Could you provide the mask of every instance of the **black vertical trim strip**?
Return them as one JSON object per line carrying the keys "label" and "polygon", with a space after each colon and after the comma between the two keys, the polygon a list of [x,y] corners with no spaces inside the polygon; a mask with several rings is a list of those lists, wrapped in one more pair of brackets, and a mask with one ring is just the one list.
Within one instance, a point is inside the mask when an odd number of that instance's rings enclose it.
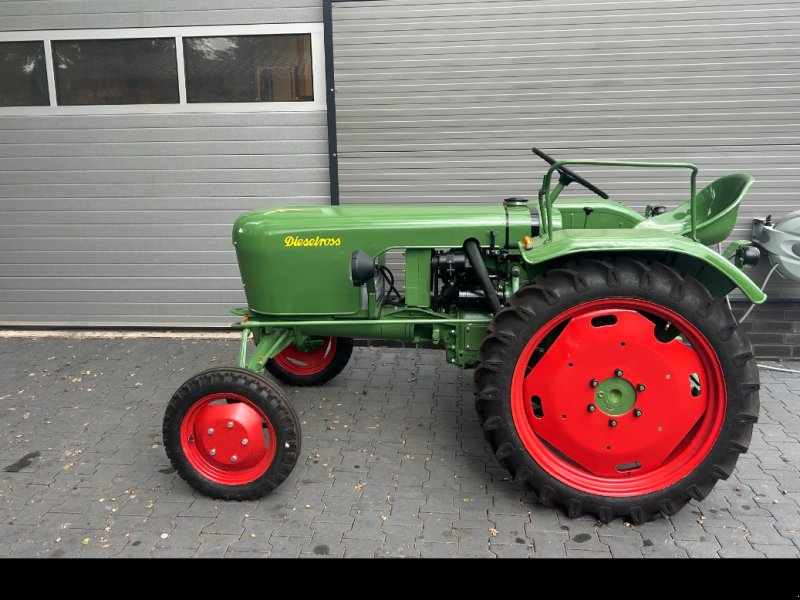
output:
{"label": "black vertical trim strip", "polygon": [[528,206],[531,218],[531,237],[537,237],[540,232],[540,221],[538,211],[535,213],[533,207],[528,202]]}
{"label": "black vertical trim strip", "polygon": [[323,0],[324,51],[325,60],[327,122],[329,165],[329,174],[331,205],[335,206],[340,205],[338,159],[338,150],[336,118],[333,35],[332,14],[332,0]]}
{"label": "black vertical trim strip", "polygon": [[509,249],[510,235],[510,229],[508,209],[506,204],[504,201],[503,205],[505,218],[505,242],[504,249]]}

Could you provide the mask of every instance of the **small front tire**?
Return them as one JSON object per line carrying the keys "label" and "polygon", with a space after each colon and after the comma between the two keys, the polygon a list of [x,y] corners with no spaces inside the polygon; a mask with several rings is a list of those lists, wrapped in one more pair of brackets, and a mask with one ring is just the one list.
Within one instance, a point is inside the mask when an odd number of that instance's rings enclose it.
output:
{"label": "small front tire", "polygon": [[273,490],[288,477],[298,460],[301,440],[300,426],[296,413],[282,391],[264,376],[245,369],[233,368],[215,368],[197,374],[186,381],[173,395],[166,409],[163,424],[163,439],[167,455],[176,471],[190,486],[209,497],[225,500],[254,500]]}
{"label": "small front tire", "polygon": [[266,363],[266,370],[281,381],[290,385],[299,386],[317,386],[326,383],[338,375],[347,365],[353,352],[353,342],[352,338],[328,336],[321,339],[314,348],[307,350],[301,349],[292,344]]}

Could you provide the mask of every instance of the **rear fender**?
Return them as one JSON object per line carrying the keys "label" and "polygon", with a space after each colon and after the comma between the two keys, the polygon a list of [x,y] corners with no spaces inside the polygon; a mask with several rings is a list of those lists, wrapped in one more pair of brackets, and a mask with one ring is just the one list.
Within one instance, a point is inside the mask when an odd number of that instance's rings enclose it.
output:
{"label": "rear fender", "polygon": [[541,267],[546,263],[587,254],[598,255],[621,254],[647,259],[660,260],[669,264],[682,273],[698,279],[716,296],[723,296],[738,287],[752,303],[761,304],[766,300],[766,295],[752,280],[733,264],[709,248],[682,236],[651,230],[626,229],[622,230],[568,230],[554,231],[550,241],[537,239],[529,250],[520,245],[523,262],[532,267]]}

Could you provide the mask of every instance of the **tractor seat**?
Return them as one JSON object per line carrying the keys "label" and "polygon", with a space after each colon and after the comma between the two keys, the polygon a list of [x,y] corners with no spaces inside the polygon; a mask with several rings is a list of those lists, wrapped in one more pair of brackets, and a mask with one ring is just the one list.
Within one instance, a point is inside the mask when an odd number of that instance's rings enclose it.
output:
{"label": "tractor seat", "polygon": [[[754,178],[746,174],[732,174],[720,178],[711,183],[696,194],[694,201],[696,205],[696,240],[706,245],[711,245],[722,241],[729,236],[735,225],[740,201],[754,181]],[[637,224],[634,228],[647,229],[656,229],[680,235],[691,235],[691,226],[690,201],[686,201],[659,215],[650,217]]]}

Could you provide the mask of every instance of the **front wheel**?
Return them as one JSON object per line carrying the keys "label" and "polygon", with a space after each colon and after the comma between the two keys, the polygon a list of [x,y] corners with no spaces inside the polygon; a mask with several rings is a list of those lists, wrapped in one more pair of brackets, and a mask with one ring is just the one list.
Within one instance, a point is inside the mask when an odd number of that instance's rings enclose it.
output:
{"label": "front wheel", "polygon": [[225,500],[254,500],[274,489],[289,476],[299,457],[301,436],[298,418],[287,398],[275,384],[259,374],[239,368],[214,368],[195,375],[186,381],[173,395],[166,409],[163,424],[163,439],[166,452],[174,468],[185,481],[204,495]]}
{"label": "front wheel", "polygon": [[712,297],[700,283],[662,264],[622,259],[605,261],[587,260],[549,271],[539,281],[516,292],[509,307],[497,314],[481,347],[476,375],[476,404],[485,433],[498,458],[519,482],[537,493],[542,504],[562,506],[571,517],[590,512],[605,522],[619,516],[641,523],[660,513],[673,515],[691,499],[703,500],[718,480],[728,478],[740,453],[747,449],[758,412],[758,371],[749,343],[723,302]]}
{"label": "front wheel", "polygon": [[266,370],[284,383],[297,386],[316,386],[326,383],[335,377],[345,368],[349,361],[353,350],[353,338],[327,336],[320,339],[310,340],[305,347],[299,347],[292,344],[288,346],[280,353],[266,363]]}

